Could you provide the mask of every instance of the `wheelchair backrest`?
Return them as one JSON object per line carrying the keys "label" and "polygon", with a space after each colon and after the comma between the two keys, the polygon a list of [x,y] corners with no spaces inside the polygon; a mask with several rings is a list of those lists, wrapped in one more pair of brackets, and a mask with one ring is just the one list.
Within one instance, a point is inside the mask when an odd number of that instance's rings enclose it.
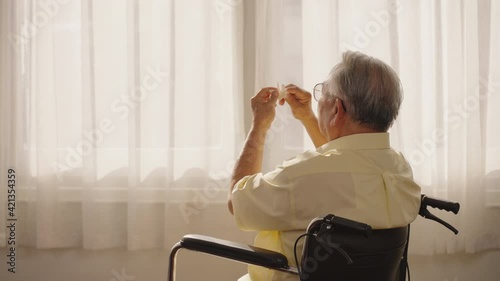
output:
{"label": "wheelchair backrest", "polygon": [[365,280],[376,281],[397,281],[399,277],[399,268],[408,236],[408,226],[397,228],[371,231],[371,234],[366,236],[359,232],[355,232],[349,229],[341,227],[333,227],[321,219],[317,219],[310,224],[304,245],[302,255],[300,281],[361,281]]}

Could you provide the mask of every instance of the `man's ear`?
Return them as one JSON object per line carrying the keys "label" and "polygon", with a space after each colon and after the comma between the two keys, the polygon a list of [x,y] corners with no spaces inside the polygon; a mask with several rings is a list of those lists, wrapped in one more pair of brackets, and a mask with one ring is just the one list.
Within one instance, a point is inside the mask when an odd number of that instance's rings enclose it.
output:
{"label": "man's ear", "polygon": [[334,102],[332,113],[333,115],[331,119],[330,124],[332,126],[338,126],[342,124],[343,124],[345,116],[345,111],[343,107],[342,102],[340,99],[336,98]]}

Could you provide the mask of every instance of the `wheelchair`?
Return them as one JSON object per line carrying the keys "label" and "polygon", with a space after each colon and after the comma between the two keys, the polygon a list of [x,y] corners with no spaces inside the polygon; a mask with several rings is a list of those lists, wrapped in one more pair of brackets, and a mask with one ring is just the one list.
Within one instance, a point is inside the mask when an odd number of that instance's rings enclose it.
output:
{"label": "wheelchair", "polygon": [[[297,268],[290,266],[286,257],[280,253],[257,247],[201,235],[192,234],[186,235],[172,248],[169,259],[168,281],[175,281],[175,265],[177,252],[181,249],[191,250],[245,263],[264,267],[297,275],[300,281],[360,281],[364,280],[385,281],[406,281],[406,276],[410,277],[407,259],[410,226],[388,229],[381,229],[373,230],[369,225],[330,214],[312,220],[305,233],[296,239],[295,248],[300,238],[305,237],[300,264]],[[426,207],[432,207],[458,214],[460,207],[459,203],[441,200],[421,195],[420,216],[438,222],[458,235],[458,230],[448,223],[432,214]],[[296,265],[299,264],[295,255]]]}

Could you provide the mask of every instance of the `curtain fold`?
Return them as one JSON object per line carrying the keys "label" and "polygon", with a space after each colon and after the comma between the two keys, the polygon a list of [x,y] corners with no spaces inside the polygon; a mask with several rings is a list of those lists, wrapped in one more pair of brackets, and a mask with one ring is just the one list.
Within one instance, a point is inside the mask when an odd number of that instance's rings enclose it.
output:
{"label": "curtain fold", "polygon": [[[275,87],[279,84],[295,84],[301,86],[303,82],[302,74],[303,64],[302,56],[303,36],[301,32],[302,24],[301,1],[297,0],[290,1],[284,0],[256,0],[255,23],[256,29],[255,50],[256,54],[255,65],[255,83],[254,94],[262,88],[271,86]],[[278,106],[276,108],[276,117],[266,137],[263,170],[265,172],[273,170],[279,164],[308,148],[313,148],[312,142],[305,137],[301,124],[294,119],[288,106]]]}
{"label": "curtain fold", "polygon": [[[242,86],[242,51],[243,5],[238,1],[216,2],[200,0],[56,1],[8,1],[1,3],[2,69],[1,81],[2,121],[1,125],[2,173],[14,166],[20,178],[17,183],[18,245],[43,248],[80,247],[91,249],[125,247],[132,250],[164,247],[169,248],[181,233],[202,228],[214,234],[224,234],[224,228],[236,228],[226,209],[227,188],[233,162],[243,139]],[[222,219],[215,225],[205,220],[204,211]],[[2,220],[6,215],[6,191],[2,187]],[[0,232],[0,245],[5,246],[5,231]]]}

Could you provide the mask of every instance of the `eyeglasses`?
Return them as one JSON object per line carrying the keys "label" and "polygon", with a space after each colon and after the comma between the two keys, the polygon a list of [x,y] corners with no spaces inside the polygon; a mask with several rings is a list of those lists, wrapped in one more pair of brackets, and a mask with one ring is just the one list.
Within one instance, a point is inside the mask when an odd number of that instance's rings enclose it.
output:
{"label": "eyeglasses", "polygon": [[314,86],[313,91],[313,96],[316,101],[319,101],[323,93],[323,83],[318,83]]}
{"label": "eyeglasses", "polygon": [[[319,101],[323,94],[324,94],[323,89],[323,83],[318,83],[314,86],[313,91],[313,96],[316,101]],[[346,113],[347,111],[343,100],[337,97],[340,101],[343,108]]]}

